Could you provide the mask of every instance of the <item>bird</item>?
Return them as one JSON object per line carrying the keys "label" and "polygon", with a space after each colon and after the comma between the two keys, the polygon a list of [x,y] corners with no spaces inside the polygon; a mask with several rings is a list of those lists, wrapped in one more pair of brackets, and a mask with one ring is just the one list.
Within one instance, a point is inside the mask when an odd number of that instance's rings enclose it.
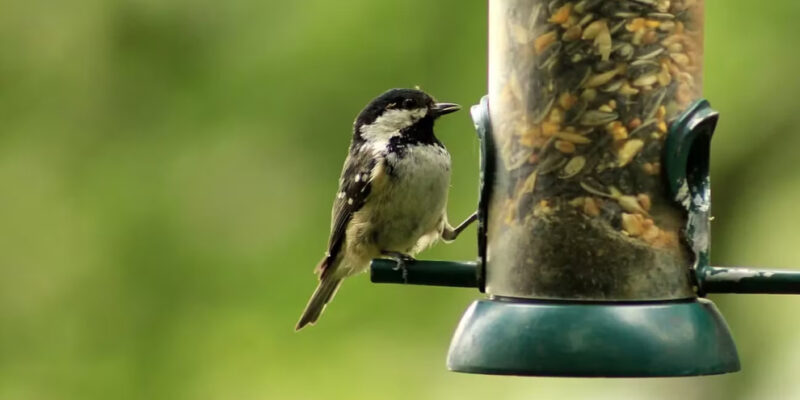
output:
{"label": "bird", "polygon": [[475,213],[454,229],[448,222],[446,212],[451,171],[451,157],[444,145],[434,135],[434,123],[441,116],[457,111],[462,107],[453,103],[438,102],[422,90],[399,88],[386,91],[368,103],[354,121],[351,143],[340,177],[338,190],[333,204],[330,234],[326,253],[315,269],[319,282],[295,327],[296,331],[316,322],[327,304],[331,301],[344,279],[365,271],[373,258],[393,258],[406,277],[405,265],[414,261],[414,255],[441,239],[451,241],[476,218]]}

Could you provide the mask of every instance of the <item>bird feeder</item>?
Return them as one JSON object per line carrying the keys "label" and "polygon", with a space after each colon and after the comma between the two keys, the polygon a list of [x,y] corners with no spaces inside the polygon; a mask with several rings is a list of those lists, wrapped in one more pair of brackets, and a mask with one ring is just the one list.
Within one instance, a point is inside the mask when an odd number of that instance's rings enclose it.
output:
{"label": "bird feeder", "polygon": [[470,305],[452,338],[447,364],[454,371],[486,374],[644,377],[718,374],[740,370],[736,348],[724,319],[712,302],[704,298],[707,293],[800,293],[800,272],[714,267],[709,265],[709,225],[710,215],[709,150],[718,115],[702,97],[703,0],[489,0],[489,95],[471,110],[481,144],[481,186],[478,213],[478,262],[416,261],[405,266],[405,274],[390,260],[374,260],[371,269],[373,282],[475,287],[489,296]]}

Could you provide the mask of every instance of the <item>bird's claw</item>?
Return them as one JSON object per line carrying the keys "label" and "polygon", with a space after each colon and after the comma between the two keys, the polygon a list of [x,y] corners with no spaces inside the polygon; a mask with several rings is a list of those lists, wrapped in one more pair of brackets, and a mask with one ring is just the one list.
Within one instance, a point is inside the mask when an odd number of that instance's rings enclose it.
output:
{"label": "bird's claw", "polygon": [[401,270],[402,272],[403,282],[407,284],[408,282],[408,272],[407,265],[416,261],[414,258],[406,254],[394,252],[384,252],[383,254],[390,257],[396,261],[396,266],[392,269],[396,271]]}

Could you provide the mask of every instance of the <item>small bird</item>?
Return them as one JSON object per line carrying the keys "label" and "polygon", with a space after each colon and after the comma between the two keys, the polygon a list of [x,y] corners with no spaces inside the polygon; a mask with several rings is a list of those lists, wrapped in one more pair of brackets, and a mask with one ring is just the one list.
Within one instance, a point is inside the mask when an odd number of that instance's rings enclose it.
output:
{"label": "small bird", "polygon": [[476,218],[474,214],[456,228],[452,228],[447,221],[446,212],[451,162],[449,153],[444,146],[434,135],[434,123],[439,117],[460,110],[459,104],[439,103],[423,91],[414,89],[392,89],[372,100],[356,117],[350,147],[339,181],[339,189],[333,205],[331,231],[326,254],[314,271],[319,275],[319,283],[296,326],[296,331],[317,321],[327,303],[331,301],[343,279],[366,270],[373,258],[384,257],[395,259],[405,275],[405,264],[414,261],[412,256],[440,239],[451,241]]}

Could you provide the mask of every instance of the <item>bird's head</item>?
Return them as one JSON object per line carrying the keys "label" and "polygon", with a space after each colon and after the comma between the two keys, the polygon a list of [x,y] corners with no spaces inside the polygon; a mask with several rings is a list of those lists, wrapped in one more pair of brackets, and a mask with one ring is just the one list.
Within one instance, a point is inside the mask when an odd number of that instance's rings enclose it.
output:
{"label": "bird's head", "polygon": [[420,90],[414,89],[391,89],[371,101],[359,114],[354,125],[354,134],[356,138],[368,143],[378,143],[387,142],[394,137],[403,136],[419,141],[434,140],[433,133],[433,123],[439,117],[459,110],[460,106],[456,104],[436,102],[431,96]]}

